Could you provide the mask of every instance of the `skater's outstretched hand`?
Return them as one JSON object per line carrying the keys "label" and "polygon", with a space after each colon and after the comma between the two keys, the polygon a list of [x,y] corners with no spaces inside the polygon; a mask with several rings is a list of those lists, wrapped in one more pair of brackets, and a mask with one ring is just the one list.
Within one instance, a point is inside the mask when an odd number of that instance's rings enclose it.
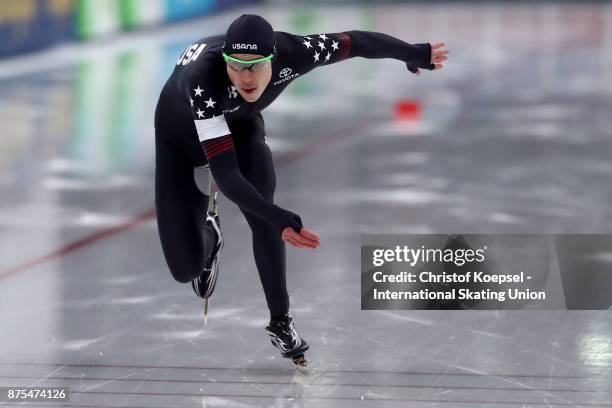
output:
{"label": "skater's outstretched hand", "polygon": [[[431,47],[431,59],[430,63],[434,65],[433,70],[438,70],[443,68],[442,62],[448,60],[448,56],[449,51],[446,49],[444,49],[444,43],[441,42],[437,43],[430,43]],[[420,69],[416,68],[412,71],[415,75],[419,76],[421,73]]]}
{"label": "skater's outstretched hand", "polygon": [[299,233],[292,228],[287,226],[282,232],[282,239],[287,242],[296,247],[301,248],[309,248],[313,249],[318,247],[320,242],[319,240],[319,236],[314,233],[306,228],[302,227]]}

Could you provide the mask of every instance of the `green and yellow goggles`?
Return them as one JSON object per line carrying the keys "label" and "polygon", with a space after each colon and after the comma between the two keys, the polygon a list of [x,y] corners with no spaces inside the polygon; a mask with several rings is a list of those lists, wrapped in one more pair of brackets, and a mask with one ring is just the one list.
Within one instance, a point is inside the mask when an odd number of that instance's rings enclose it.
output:
{"label": "green and yellow goggles", "polygon": [[262,70],[267,66],[269,61],[274,57],[274,53],[269,55],[269,56],[253,60],[242,60],[228,55],[224,53],[222,53],[224,59],[229,67],[234,70],[240,72],[247,70],[254,72],[258,72]]}

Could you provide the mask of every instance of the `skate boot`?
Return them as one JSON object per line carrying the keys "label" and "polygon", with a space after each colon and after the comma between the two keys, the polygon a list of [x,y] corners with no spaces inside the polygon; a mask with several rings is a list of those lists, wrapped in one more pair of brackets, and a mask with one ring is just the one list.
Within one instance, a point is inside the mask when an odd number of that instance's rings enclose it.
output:
{"label": "skate boot", "polygon": [[215,232],[216,236],[216,242],[206,263],[203,273],[198,277],[192,280],[192,287],[196,295],[204,299],[204,317],[205,323],[207,322],[208,306],[208,299],[212,294],[215,288],[218,275],[220,253],[224,243],[220,227],[220,223],[217,202],[217,193],[215,193],[213,200],[213,207],[212,211],[208,211],[207,216],[206,224],[211,226]]}
{"label": "skate boot", "polygon": [[281,318],[271,321],[269,325],[266,327],[266,331],[270,336],[272,344],[281,351],[281,355],[285,358],[292,358],[294,364],[300,367],[307,368],[308,363],[303,354],[309,349],[308,343],[300,337],[295,329],[292,317],[288,313]]}

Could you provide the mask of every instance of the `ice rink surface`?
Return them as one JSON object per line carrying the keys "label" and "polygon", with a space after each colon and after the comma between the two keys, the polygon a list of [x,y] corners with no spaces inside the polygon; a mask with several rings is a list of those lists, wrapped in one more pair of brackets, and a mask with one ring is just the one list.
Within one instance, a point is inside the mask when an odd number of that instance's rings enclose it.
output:
{"label": "ice rink surface", "polygon": [[[444,70],[415,77],[398,61],[356,59],[316,70],[295,82],[264,114],[268,140],[277,161],[277,203],[300,214],[306,226],[321,235],[321,247],[315,251],[288,249],[288,281],[296,327],[311,345],[311,372],[299,372],[273,348],[263,330],[269,316],[252,257],[248,227],[233,204],[221,197],[221,216],[226,243],[207,328],[203,327],[202,306],[189,286],[174,283],[162,257],[153,210],[153,111],[160,88],[187,43],[203,36],[222,32],[241,10],[171,28],[83,46],[71,46],[15,61],[0,62],[0,386],[68,386],[71,402],[44,404],[50,407],[460,407],[612,407],[612,313],[608,311],[360,311],[360,233],[611,233],[612,114],[612,6],[604,3],[509,5],[460,3],[452,5],[312,8],[281,6],[251,10],[266,16],[278,30],[304,34],[360,29],[386,32],[410,42],[445,41],[452,54]],[[417,101],[423,108],[418,120],[396,121],[393,106],[401,100]]]}

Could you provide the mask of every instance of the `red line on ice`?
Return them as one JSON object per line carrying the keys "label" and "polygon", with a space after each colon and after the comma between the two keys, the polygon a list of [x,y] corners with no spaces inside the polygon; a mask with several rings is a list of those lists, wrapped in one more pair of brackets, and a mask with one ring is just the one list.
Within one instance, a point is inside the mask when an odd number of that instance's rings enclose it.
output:
{"label": "red line on ice", "polygon": [[[0,279],[6,278],[40,265],[44,263],[64,256],[109,237],[114,236],[131,229],[154,218],[156,214],[155,209],[151,209],[143,213],[135,216],[125,223],[98,231],[90,235],[52,251],[45,255],[25,262],[8,270],[0,271]],[[280,167],[320,153],[338,143],[353,136],[357,132],[363,129],[364,124],[369,122],[360,121],[348,128],[323,138],[323,140],[313,140],[311,144],[306,145],[300,149],[280,156],[275,162],[276,166]]]}

